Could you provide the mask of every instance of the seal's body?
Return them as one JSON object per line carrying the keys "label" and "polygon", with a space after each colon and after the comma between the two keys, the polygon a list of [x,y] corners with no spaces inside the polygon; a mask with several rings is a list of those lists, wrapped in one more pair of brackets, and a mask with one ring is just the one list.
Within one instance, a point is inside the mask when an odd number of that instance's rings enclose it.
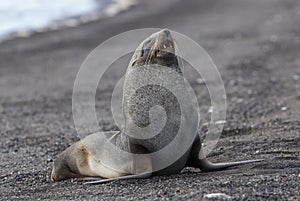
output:
{"label": "seal's body", "polygon": [[[186,92],[188,89],[183,76],[180,62],[175,53],[175,44],[170,32],[167,30],[163,30],[150,36],[141,43],[135,52],[128,66],[125,77],[123,93],[123,113],[125,120],[125,134],[129,136],[130,146],[138,144],[146,149],[151,155],[153,175],[160,175],[179,173],[184,167],[187,162],[192,143],[196,137],[199,121],[197,106],[197,102],[191,98],[191,94]],[[163,149],[171,144],[174,148]],[[185,147],[181,142],[186,142]]]}
{"label": "seal's body", "polygon": [[[51,180],[57,181],[74,177],[93,177],[97,176],[107,178],[102,180],[90,182],[91,183],[100,183],[116,179],[139,178],[148,177],[152,175],[165,175],[178,173],[186,166],[197,167],[204,171],[210,171],[221,170],[233,166],[253,162],[261,160],[253,160],[228,163],[211,164],[204,156],[201,143],[200,138],[197,132],[199,119],[197,108],[197,104],[189,93],[182,74],[182,65],[179,58],[175,55],[175,44],[170,32],[165,29],[152,35],[142,42],[135,52],[129,64],[125,77],[123,92],[123,113],[125,120],[125,128],[123,132],[118,131],[105,133],[106,138],[98,137],[101,135],[93,134],[78,142],[65,150],[54,163]],[[107,144],[112,144],[124,151],[131,153],[131,155],[125,155],[112,148]],[[172,72],[176,72],[175,81],[165,77],[172,76]],[[167,151],[161,151],[164,147],[168,147]],[[182,100],[178,101],[178,95]],[[173,161],[168,159],[176,159]],[[172,88],[170,91],[168,87]]]}

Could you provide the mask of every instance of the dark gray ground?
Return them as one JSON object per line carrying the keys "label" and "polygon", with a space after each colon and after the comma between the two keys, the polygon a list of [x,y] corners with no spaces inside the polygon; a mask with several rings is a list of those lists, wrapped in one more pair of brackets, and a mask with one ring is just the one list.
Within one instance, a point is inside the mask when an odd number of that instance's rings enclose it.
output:
{"label": "dark gray ground", "polygon": [[[2,200],[26,200],[30,199],[57,200],[143,199],[201,199],[205,193],[221,192],[231,196],[236,200],[300,200],[300,37],[300,0],[215,0],[211,1],[173,0],[164,1],[156,0],[151,1],[143,0],[141,4],[113,18],[106,19],[64,30],[34,35],[26,39],[17,39],[0,43],[0,104],[1,162],[0,179],[1,183],[0,192]],[[139,180],[121,181],[95,186],[84,186],[80,180],[71,180],[52,184],[49,178],[53,159],[68,146],[78,140],[72,119],[71,104],[72,88],[76,74],[81,64],[90,51],[107,38],[123,31],[143,27],[166,27],[187,35],[203,46],[213,58],[220,71],[226,88],[228,105],[227,122],[218,145],[210,155],[211,161],[229,161],[256,158],[266,158],[265,162],[254,164],[219,172],[205,173],[192,169],[185,170],[182,174]],[[97,94],[97,108],[101,130],[115,130],[112,117],[108,113],[110,106],[107,101],[116,77],[121,73],[115,69]],[[191,83],[203,105],[202,111],[207,111],[209,99],[203,85],[196,84],[190,76]],[[125,64],[119,68],[125,69]]]}

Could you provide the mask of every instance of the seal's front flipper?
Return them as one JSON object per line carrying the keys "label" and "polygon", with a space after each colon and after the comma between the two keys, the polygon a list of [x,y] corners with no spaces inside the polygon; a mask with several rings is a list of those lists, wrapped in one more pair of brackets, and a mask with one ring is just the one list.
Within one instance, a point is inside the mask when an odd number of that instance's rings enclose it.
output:
{"label": "seal's front flipper", "polygon": [[244,164],[256,162],[263,161],[263,159],[251,160],[223,163],[210,163],[204,155],[202,145],[199,136],[196,137],[198,138],[196,138],[191,151],[188,162],[187,161],[187,166],[194,167],[196,167],[200,169],[205,172],[222,170],[227,168]]}
{"label": "seal's front flipper", "polygon": [[142,174],[136,175],[129,175],[116,178],[104,179],[97,180],[93,181],[86,182],[83,184],[100,184],[109,182],[113,181],[122,180],[130,179],[134,179],[149,178],[151,176],[152,172],[147,172]]}
{"label": "seal's front flipper", "polygon": [[124,170],[128,170],[128,175],[111,178],[103,179],[97,179],[99,180],[85,182],[84,184],[99,184],[118,180],[133,179],[149,178],[152,174],[152,163],[151,159],[150,154],[148,154],[147,150],[140,146],[136,145],[130,145],[131,152],[133,153],[132,156],[132,161],[128,162],[126,166],[120,169]]}

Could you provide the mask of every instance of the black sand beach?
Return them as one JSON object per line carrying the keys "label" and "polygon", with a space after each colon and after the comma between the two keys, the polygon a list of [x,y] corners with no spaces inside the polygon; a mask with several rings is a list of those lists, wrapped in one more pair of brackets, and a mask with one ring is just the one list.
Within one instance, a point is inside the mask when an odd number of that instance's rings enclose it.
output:
{"label": "black sand beach", "polygon": [[[224,193],[231,196],[233,200],[300,200],[300,31],[300,1],[296,0],[226,0],[201,1],[191,0],[141,0],[137,5],[113,17],[57,31],[35,34],[28,38],[22,38],[6,41],[0,44],[0,127],[1,139],[0,188],[1,200],[136,200],[140,199],[159,200],[200,200],[207,193]],[[217,172],[206,173],[190,168],[177,175],[156,177],[140,180],[120,181],[94,186],[83,185],[81,180],[71,180],[55,183],[50,182],[52,163],[56,156],[72,143],[79,140],[74,125],[72,115],[72,91],[75,77],[86,56],[99,44],[110,37],[128,30],[148,27],[168,28],[187,35],[204,47],[216,63],[223,79],[227,95],[227,119],[221,138],[217,146],[209,156],[210,161],[232,161],[256,158],[266,158],[264,162],[252,164]],[[106,101],[115,82],[112,78],[107,80],[97,94],[97,112],[100,123],[100,130],[115,130],[113,119],[109,114],[110,106]],[[187,75],[199,99],[203,104],[203,113],[207,112],[210,100],[203,85],[197,84],[192,75]],[[111,72],[111,76],[118,76],[121,72],[117,69]],[[202,135],[206,135],[204,126]],[[125,69],[127,64],[119,68]]]}

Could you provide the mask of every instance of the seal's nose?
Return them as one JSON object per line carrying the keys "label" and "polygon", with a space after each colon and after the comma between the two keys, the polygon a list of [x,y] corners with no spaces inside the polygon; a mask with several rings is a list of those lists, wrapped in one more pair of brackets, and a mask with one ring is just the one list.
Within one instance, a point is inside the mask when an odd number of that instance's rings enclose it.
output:
{"label": "seal's nose", "polygon": [[169,30],[165,28],[166,29],[162,29],[159,33],[160,37],[166,38],[167,39],[171,39],[171,34]]}
{"label": "seal's nose", "polygon": [[[159,34],[157,35],[154,49],[158,50],[156,55],[158,57],[164,57],[165,53],[170,53],[175,54],[175,44],[170,31],[167,29],[163,29],[157,33]],[[164,52],[159,53],[158,54],[161,50]]]}
{"label": "seal's nose", "polygon": [[162,31],[166,36],[170,36],[171,35],[169,30],[165,28],[165,29],[162,30]]}

